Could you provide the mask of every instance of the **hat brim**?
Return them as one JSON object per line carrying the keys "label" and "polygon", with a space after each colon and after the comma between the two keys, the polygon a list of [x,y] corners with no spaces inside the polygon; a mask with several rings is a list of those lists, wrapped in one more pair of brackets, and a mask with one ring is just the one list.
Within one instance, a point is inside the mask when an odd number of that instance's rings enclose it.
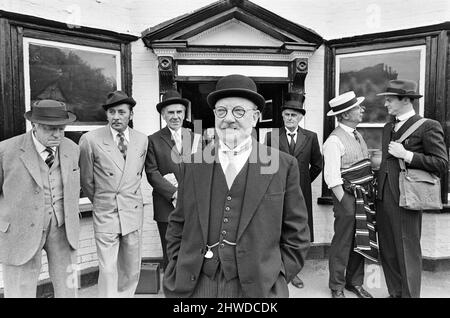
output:
{"label": "hat brim", "polygon": [[136,101],[131,97],[130,97],[108,104],[106,104],[102,105],[102,106],[105,111],[112,107],[122,104],[127,104],[133,107],[136,105]]}
{"label": "hat brim", "polygon": [[341,113],[345,112],[350,109],[362,103],[365,99],[365,97],[357,97],[357,102],[350,106],[341,110],[334,112],[336,111],[330,110],[327,114],[327,116],[334,116]]}
{"label": "hat brim", "polygon": [[181,104],[185,106],[187,108],[190,102],[189,100],[181,98],[175,98],[173,99],[169,99],[159,103],[156,106],[158,112],[161,113],[162,109],[167,106],[173,104]]}
{"label": "hat brim", "polygon": [[419,98],[423,97],[423,95],[417,94],[402,94],[390,92],[385,92],[383,93],[379,93],[375,95],[380,96],[393,96],[406,97],[415,98]]}
{"label": "hat brim", "polygon": [[207,96],[207,101],[209,106],[214,109],[216,102],[220,99],[228,97],[240,97],[248,99],[255,103],[259,111],[262,111],[264,107],[266,102],[263,96],[251,90],[247,89],[231,88],[233,89],[224,89],[212,92]]}
{"label": "hat brim", "polygon": [[53,120],[48,119],[36,118],[32,116],[32,111],[27,111],[24,115],[25,118],[31,122],[36,123],[48,125],[65,125],[74,122],[76,119],[76,115],[72,113],[68,112],[68,117],[70,118],[64,119]]}
{"label": "hat brim", "polygon": [[287,106],[282,106],[281,111],[286,110],[284,109],[288,109],[300,112],[303,116],[306,114],[306,110],[302,108],[298,108]]}

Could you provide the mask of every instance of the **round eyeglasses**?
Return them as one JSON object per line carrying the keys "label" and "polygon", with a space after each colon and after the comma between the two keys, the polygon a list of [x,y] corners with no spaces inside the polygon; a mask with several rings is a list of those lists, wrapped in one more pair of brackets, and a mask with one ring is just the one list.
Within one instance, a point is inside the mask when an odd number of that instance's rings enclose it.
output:
{"label": "round eyeglasses", "polygon": [[[249,108],[245,108],[241,106],[235,106],[231,111],[232,115],[236,118],[242,118],[248,110],[249,111],[254,111],[257,109]],[[215,115],[219,118],[225,118],[228,113],[228,109],[225,107],[216,107],[214,110]]]}

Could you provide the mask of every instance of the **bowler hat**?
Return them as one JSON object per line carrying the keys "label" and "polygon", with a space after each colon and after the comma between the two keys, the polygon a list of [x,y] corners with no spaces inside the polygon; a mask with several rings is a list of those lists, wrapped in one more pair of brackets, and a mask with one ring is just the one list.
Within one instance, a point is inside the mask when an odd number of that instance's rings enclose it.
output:
{"label": "bowler hat", "polygon": [[389,95],[402,97],[419,98],[423,96],[419,94],[417,92],[417,84],[415,81],[407,80],[403,80],[397,79],[399,80],[393,80],[389,81],[389,84],[385,92],[377,94],[377,96],[383,96]]}
{"label": "bowler hat", "polygon": [[305,115],[306,111],[304,108],[304,102],[305,98],[304,94],[302,94],[291,92],[287,101],[285,101],[284,105],[283,103],[282,110],[287,109],[291,109],[299,112],[303,115]]}
{"label": "bowler hat", "polygon": [[74,114],[67,111],[65,103],[54,100],[46,99],[35,101],[31,106],[31,110],[26,112],[24,116],[26,119],[34,123],[38,123],[48,125],[65,125],[72,122],[76,121],[76,117]]}
{"label": "bowler hat", "polygon": [[188,99],[186,99],[182,98],[180,93],[176,90],[171,89],[173,90],[168,90],[162,97],[162,101],[156,105],[156,107],[159,113],[161,113],[162,109],[166,106],[173,104],[181,104],[183,105],[187,108],[190,102]]}
{"label": "bowler hat", "polygon": [[216,102],[220,99],[227,97],[240,97],[245,98],[251,100],[257,107],[261,112],[265,105],[265,100],[263,96],[257,93],[257,88],[255,82],[250,78],[246,76],[237,74],[232,74],[234,75],[229,75],[222,78],[217,82],[215,91],[211,92],[207,97],[207,101],[210,107],[214,109]]}
{"label": "bowler hat", "polygon": [[107,96],[106,104],[102,105],[105,111],[112,107],[122,104],[127,104],[133,107],[136,105],[136,101],[131,97],[128,96],[125,92],[121,91],[113,91],[115,92],[110,92]]}
{"label": "bowler hat", "polygon": [[327,114],[327,116],[333,116],[346,111],[360,104],[364,101],[365,97],[356,97],[356,94],[352,91],[348,91],[350,92],[347,92],[337,96],[329,101],[329,106],[330,104],[331,109]]}

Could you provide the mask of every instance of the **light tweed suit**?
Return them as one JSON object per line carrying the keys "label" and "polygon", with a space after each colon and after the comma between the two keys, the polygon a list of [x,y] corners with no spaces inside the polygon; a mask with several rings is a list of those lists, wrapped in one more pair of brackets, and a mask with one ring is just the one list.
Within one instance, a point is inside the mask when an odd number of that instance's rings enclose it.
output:
{"label": "light tweed suit", "polygon": [[141,232],[143,220],[143,200],[141,190],[141,182],[148,142],[147,136],[130,128],[130,138],[125,161],[114,140],[109,126],[86,133],[80,140],[80,155],[81,183],[83,191],[93,203],[93,209],[94,229],[99,260],[99,297],[133,297],[139,278],[141,257]]}
{"label": "light tweed suit", "polygon": [[62,141],[58,151],[63,189],[64,224],[56,228],[54,217],[47,215],[44,200],[44,192],[42,175],[39,168],[43,161],[36,149],[30,132],[11,138],[0,143],[0,261],[3,265],[3,269],[5,288],[5,297],[36,297],[36,288],[41,266],[42,248],[46,250],[49,263],[50,276],[53,283],[56,297],[70,297],[76,295],[76,291],[65,283],[71,272],[68,267],[76,260],[74,251],[78,248],[79,222],[79,210],[80,172],[78,166],[79,151],[77,145],[65,137]]}

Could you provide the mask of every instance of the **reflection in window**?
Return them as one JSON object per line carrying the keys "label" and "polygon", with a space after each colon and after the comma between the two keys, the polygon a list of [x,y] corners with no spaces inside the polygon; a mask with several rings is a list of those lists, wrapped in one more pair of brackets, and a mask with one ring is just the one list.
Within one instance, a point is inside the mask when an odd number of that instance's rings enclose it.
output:
{"label": "reflection in window", "polygon": [[[379,50],[346,54],[338,54],[336,57],[336,91],[338,95],[351,90],[355,91],[357,96],[364,96],[365,100],[362,104],[365,108],[365,112],[363,117],[363,121],[358,127],[358,131],[362,134],[368,145],[372,153],[381,149],[381,140],[382,128],[386,122],[390,120],[387,112],[384,106],[384,96],[376,96],[376,94],[385,91],[389,81],[396,79],[408,79],[416,81],[419,86],[419,92],[424,96],[425,60],[425,46],[415,46],[413,47]],[[416,113],[423,115],[423,104],[424,98],[413,102]]]}
{"label": "reflection in window", "polygon": [[66,103],[68,110],[77,115],[77,121],[72,125],[68,126],[67,130],[80,130],[81,126],[104,125],[106,121],[106,116],[102,106],[108,93],[120,87],[120,51],[116,51],[58,42],[24,38],[25,79],[27,111],[35,100],[54,99]]}

